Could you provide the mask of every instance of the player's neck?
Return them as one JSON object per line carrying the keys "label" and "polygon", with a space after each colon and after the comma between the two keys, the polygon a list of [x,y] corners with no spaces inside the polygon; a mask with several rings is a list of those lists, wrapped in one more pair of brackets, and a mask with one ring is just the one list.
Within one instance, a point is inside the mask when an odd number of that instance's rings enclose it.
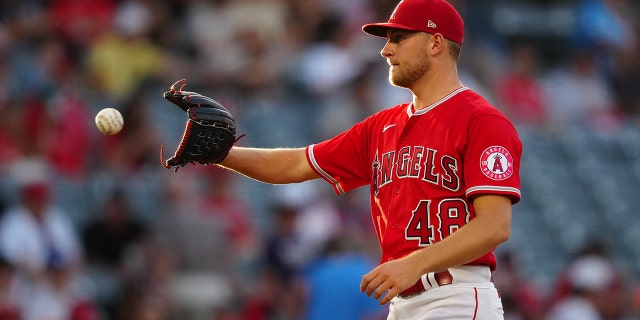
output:
{"label": "player's neck", "polygon": [[457,71],[455,70],[447,72],[442,72],[438,74],[433,74],[420,80],[411,90],[413,93],[413,105],[415,110],[419,110],[431,105],[457,89],[463,86],[457,75]]}

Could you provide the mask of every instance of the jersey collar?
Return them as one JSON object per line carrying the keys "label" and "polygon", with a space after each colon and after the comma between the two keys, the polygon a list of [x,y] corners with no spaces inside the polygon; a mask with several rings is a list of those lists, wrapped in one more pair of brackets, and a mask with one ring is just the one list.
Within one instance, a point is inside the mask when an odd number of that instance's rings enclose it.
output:
{"label": "jersey collar", "polygon": [[413,103],[410,103],[407,108],[406,111],[409,117],[413,116],[414,115],[420,115],[424,114],[428,112],[449,99],[459,93],[468,90],[469,88],[465,86],[462,86],[430,105],[424,108],[414,112],[414,107]]}

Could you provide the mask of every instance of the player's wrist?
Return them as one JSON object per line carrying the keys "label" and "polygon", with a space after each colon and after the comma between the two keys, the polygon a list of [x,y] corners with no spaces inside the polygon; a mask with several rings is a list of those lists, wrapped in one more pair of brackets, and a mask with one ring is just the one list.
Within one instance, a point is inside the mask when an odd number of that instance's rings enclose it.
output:
{"label": "player's wrist", "polygon": [[405,258],[408,265],[411,266],[415,273],[419,275],[419,276],[430,272],[436,271],[430,262],[431,262],[430,255],[426,247],[421,249],[413,252],[405,257]]}

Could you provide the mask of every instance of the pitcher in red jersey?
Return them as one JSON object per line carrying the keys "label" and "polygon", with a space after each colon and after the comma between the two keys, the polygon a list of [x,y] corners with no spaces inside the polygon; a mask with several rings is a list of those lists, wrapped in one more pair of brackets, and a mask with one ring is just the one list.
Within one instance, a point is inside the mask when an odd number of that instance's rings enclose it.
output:
{"label": "pitcher in red jersey", "polygon": [[220,165],[260,181],[277,184],[302,182],[320,177],[330,183],[338,195],[365,185],[370,187],[371,212],[382,251],[381,263],[362,278],[360,290],[385,304],[389,303],[389,319],[503,319],[503,312],[499,295],[491,280],[491,273],[497,267],[493,249],[510,238],[512,206],[520,200],[520,178],[519,173],[522,144],[512,123],[485,99],[460,82],[457,71],[457,63],[463,41],[464,23],[456,9],[445,0],[404,0],[399,2],[388,22],[363,25],[365,33],[388,39],[381,53],[389,65],[389,80],[393,85],[411,90],[414,100],[375,113],[334,138],[303,148],[260,149],[235,146]]}

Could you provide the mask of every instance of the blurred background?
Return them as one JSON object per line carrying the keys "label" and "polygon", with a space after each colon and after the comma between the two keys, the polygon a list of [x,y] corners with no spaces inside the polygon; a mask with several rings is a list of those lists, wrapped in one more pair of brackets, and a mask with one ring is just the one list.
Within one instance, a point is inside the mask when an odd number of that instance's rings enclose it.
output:
{"label": "blurred background", "polygon": [[[385,319],[387,310],[357,290],[361,277],[377,263],[379,253],[369,214],[367,188],[337,197],[323,180],[284,186],[267,185],[211,167],[188,166],[175,173],[160,166],[159,148],[163,144],[168,159],[184,129],[185,115],[161,96],[176,79],[187,78],[187,90],[200,92],[224,103],[236,117],[240,134],[247,134],[238,144],[260,147],[300,147],[332,137],[371,113],[411,99],[409,92],[387,84],[387,65],[379,54],[385,42],[361,32],[362,23],[387,20],[397,1],[386,0],[3,0],[0,9],[0,320],[127,319]],[[525,146],[522,161],[522,201],[514,207],[512,238],[495,252],[500,262],[493,278],[502,295],[507,320],[554,319],[640,319],[640,58],[640,2],[629,0],[452,0],[465,19],[465,37],[459,72],[464,84],[482,94],[514,121]],[[104,107],[117,107],[126,119],[123,131],[115,136],[100,136],[94,125],[93,116]]]}

